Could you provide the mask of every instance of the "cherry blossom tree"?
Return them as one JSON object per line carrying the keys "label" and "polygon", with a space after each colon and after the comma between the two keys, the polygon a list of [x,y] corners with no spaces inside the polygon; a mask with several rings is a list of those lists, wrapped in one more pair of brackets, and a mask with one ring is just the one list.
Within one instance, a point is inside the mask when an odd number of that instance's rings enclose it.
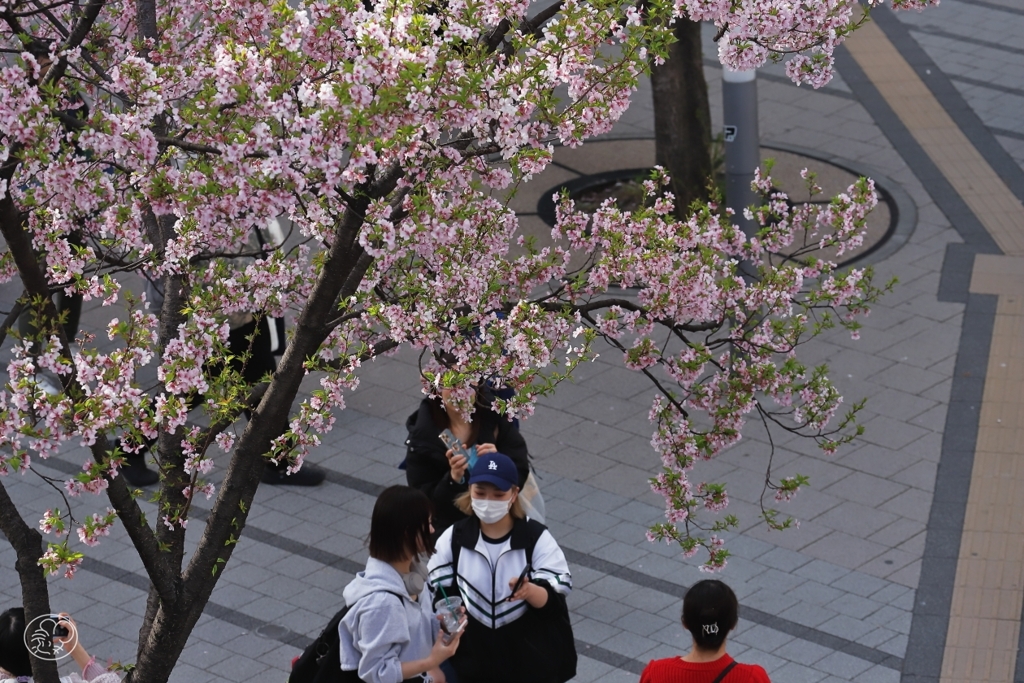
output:
{"label": "cherry blossom tree", "polygon": [[[15,548],[28,618],[50,611],[44,572],[73,576],[83,553],[120,520],[152,581],[132,677],[149,682],[166,681],[241,534],[268,457],[299,468],[358,386],[360,364],[406,344],[436,360],[422,368],[431,392],[449,386],[464,400],[483,378],[516,391],[498,407],[509,416],[525,416],[604,339],[652,383],[653,444],[665,464],[652,486],[666,498],[667,518],[650,536],[679,542],[688,554],[706,547],[708,568],[722,567],[726,556],[717,533],[731,521],[701,522],[700,509],[721,510],[728,502],[724,484],[689,482],[690,468],[735,443],[749,417],[812,438],[831,451],[857,431],[851,417],[832,423],[842,401],[823,368],[807,368],[795,355],[798,345],[835,324],[856,332],[856,319],[879,294],[869,271],[842,272],[809,254],[822,245],[855,247],[876,194],[865,178],[828,204],[791,206],[766,176],[757,178],[765,203],[751,210],[763,230],[748,240],[715,202],[696,206],[685,220],[676,219],[665,173],[653,174],[644,207],[628,214],[607,204],[590,217],[562,198],[548,244],[523,234],[507,198],[551,161],[554,144],[574,146],[612,127],[650,62],[666,55],[674,16],[716,20],[725,30],[722,59],[733,66],[754,65],[776,51],[812,49],[792,57],[791,75],[811,82],[829,77],[831,50],[855,21],[846,2],[814,3],[815,10],[775,0],[648,2],[561,0],[532,14],[523,1],[317,0],[292,3],[251,0],[209,4],[177,0],[0,0],[0,91],[0,225],[6,245],[0,271],[25,291],[0,328],[4,340],[21,311],[29,310],[38,333],[16,337],[0,399],[0,475],[33,476],[32,462],[58,456],[63,443],[88,445],[91,458],[36,527],[25,522],[0,482],[0,528]],[[290,315],[292,332],[276,373],[253,387],[228,359],[229,315]],[[116,309],[102,348],[87,334],[68,340],[52,295],[72,291]],[[148,519],[119,471],[125,455],[152,443],[161,474],[157,519]],[[261,249],[250,246],[252,231],[280,219],[292,228],[288,241]],[[82,494],[106,495],[108,512],[76,517],[72,506]],[[215,496],[206,525],[188,524],[194,495]],[[796,492],[802,477],[768,479],[782,500]],[[319,389],[292,411],[305,376],[319,378]],[[164,297],[157,307],[148,302],[139,276],[155,281]],[[56,682],[54,665],[35,660],[36,681]],[[219,450],[224,482],[216,488],[206,480]],[[56,395],[40,387],[44,371],[61,380]],[[138,372],[156,367],[156,388],[140,385]],[[198,539],[186,557],[186,532]],[[767,509],[769,524],[786,526]],[[246,409],[253,419],[234,427]]]}

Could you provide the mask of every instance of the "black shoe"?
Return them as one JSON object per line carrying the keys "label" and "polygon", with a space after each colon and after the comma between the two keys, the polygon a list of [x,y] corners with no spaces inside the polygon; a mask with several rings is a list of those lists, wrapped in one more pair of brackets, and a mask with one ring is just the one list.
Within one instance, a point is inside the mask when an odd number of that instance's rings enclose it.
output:
{"label": "black shoe", "polygon": [[129,454],[125,456],[125,463],[120,469],[127,482],[133,486],[138,487],[151,486],[159,481],[159,474],[155,471],[148,468],[145,461],[145,454]]}
{"label": "black shoe", "polygon": [[316,486],[322,483],[326,476],[326,472],[318,466],[309,462],[305,462],[299,471],[292,474],[287,474],[287,466],[278,466],[272,463],[267,464],[261,479],[263,483],[273,485]]}

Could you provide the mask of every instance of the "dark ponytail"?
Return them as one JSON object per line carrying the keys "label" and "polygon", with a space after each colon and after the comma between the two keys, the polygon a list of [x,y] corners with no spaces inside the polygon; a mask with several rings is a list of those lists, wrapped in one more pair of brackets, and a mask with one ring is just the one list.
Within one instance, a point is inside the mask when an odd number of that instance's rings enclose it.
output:
{"label": "dark ponytail", "polygon": [[719,580],[703,580],[693,585],[684,596],[682,618],[683,626],[692,634],[695,645],[698,649],[713,651],[719,649],[730,631],[736,626],[738,619],[738,601],[732,589]]}

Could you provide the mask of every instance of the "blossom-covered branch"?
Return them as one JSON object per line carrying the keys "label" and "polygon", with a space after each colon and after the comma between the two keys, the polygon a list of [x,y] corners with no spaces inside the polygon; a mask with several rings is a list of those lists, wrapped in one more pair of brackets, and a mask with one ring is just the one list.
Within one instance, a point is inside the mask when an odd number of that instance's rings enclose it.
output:
{"label": "blossom-covered branch", "polygon": [[[90,0],[16,18],[22,2],[3,4],[0,122],[0,226],[9,251],[0,257],[2,279],[20,279],[36,330],[17,339],[0,394],[0,470],[8,477],[77,444],[91,448],[91,460],[64,485],[69,494],[106,493],[153,579],[135,670],[141,681],[165,681],[246,523],[263,467],[270,458],[294,470],[332,428],[366,361],[404,344],[442,362],[423,369],[431,392],[447,386],[463,398],[483,379],[514,390],[498,407],[510,417],[531,415],[539,398],[594,356],[594,340],[608,339],[629,367],[652,378],[653,444],[666,465],[653,484],[665,496],[668,518],[653,535],[711,551],[708,567],[725,558],[716,525],[698,521],[698,510],[720,511],[729,501],[724,484],[687,481],[692,464],[736,443],[751,411],[833,448],[850,435],[831,423],[842,402],[823,369],[807,369],[797,358],[798,345],[832,324],[849,328],[879,293],[867,271],[844,272],[811,257],[811,247],[856,245],[875,192],[865,179],[828,204],[794,210],[766,177],[757,181],[764,204],[751,210],[762,231],[748,240],[715,203],[677,221],[661,174],[649,182],[647,205],[631,213],[606,205],[590,217],[563,199],[548,247],[536,246],[509,207],[508,194],[550,165],[555,144],[574,146],[613,128],[652,62],[665,56],[675,18],[727,22],[722,61],[743,68],[791,47],[823,41],[791,74],[815,84],[829,75],[828,51],[854,24],[849,3],[836,0],[792,10],[783,1],[645,1],[643,11],[627,0],[562,0],[530,18],[526,0],[325,0],[291,3],[250,0],[201,6],[182,0]],[[277,371],[252,385],[239,370],[249,356],[228,346],[232,319],[287,316],[291,332]],[[48,534],[69,526],[44,563],[49,570],[74,569],[78,548],[100,542],[113,520],[108,511],[70,518],[63,502],[43,518]],[[150,446],[161,470],[157,520],[148,523],[118,473],[124,456]],[[68,339],[51,293],[62,290],[113,308],[102,345],[88,334]],[[252,237],[272,223],[288,225],[287,243],[263,250]],[[197,493],[214,500],[205,524],[188,526]],[[312,373],[320,387],[294,407],[300,384]],[[50,396],[40,386],[45,374],[58,378],[61,391]],[[199,533],[198,546],[185,563],[185,535]],[[140,387],[139,373],[154,369],[155,386]],[[737,263],[756,264],[756,278],[743,278]],[[226,463],[222,485],[203,478]],[[255,415],[244,427],[229,428],[246,409]]]}

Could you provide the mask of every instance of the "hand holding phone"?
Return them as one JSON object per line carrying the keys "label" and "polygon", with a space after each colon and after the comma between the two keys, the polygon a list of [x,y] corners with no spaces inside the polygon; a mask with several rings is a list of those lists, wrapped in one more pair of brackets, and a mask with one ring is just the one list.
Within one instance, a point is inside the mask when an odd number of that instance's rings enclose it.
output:
{"label": "hand holding phone", "polygon": [[451,453],[449,460],[452,480],[457,483],[461,483],[465,476],[465,472],[469,466],[469,453],[464,445],[454,434],[450,429],[445,429],[439,436]]}
{"label": "hand holding phone", "polygon": [[468,459],[468,451],[462,442],[454,434],[450,429],[445,429],[440,433],[439,437],[448,449],[452,451],[453,456],[460,455]]}
{"label": "hand holding phone", "polygon": [[511,601],[515,599],[515,594],[521,589],[531,568],[528,564],[523,570],[513,587],[510,595],[507,601]]}

